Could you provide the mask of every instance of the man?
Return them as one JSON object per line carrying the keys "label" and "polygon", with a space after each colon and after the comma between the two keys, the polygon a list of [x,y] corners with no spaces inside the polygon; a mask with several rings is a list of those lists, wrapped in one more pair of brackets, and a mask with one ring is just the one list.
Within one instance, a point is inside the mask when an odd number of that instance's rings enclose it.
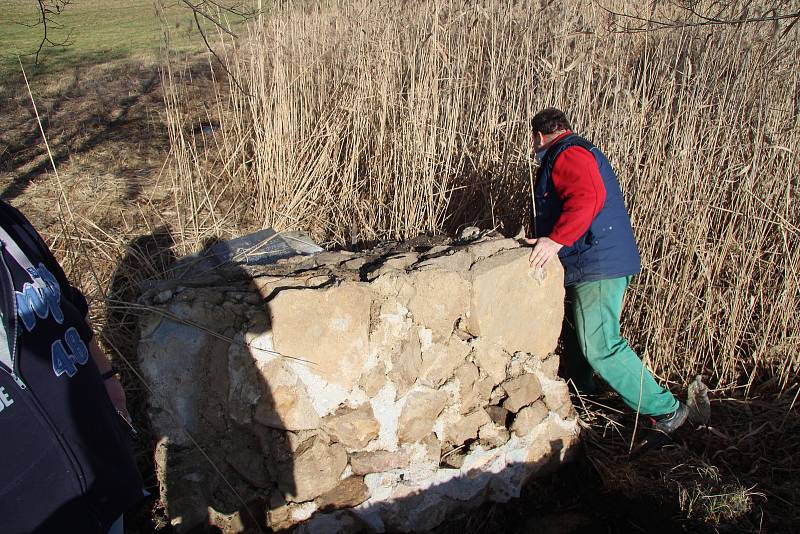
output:
{"label": "man", "polygon": [[557,254],[565,270],[566,297],[580,354],[567,354],[566,367],[571,367],[569,374],[579,389],[590,393],[592,389],[592,371],[597,372],[621,397],[630,408],[653,418],[655,430],[671,435],[688,417],[688,408],[658,384],[620,333],[620,317],[625,289],[633,276],[641,271],[640,257],[618,182],[610,163],[597,147],[573,133],[565,114],[556,108],[546,108],[531,119],[534,150],[540,163],[533,191],[535,238],[526,240],[533,248],[530,257],[531,268],[540,268]]}
{"label": "man", "polygon": [[0,529],[5,533],[30,532],[61,532],[106,533],[113,525],[121,532],[121,514],[142,497],[142,482],[131,453],[126,427],[130,420],[125,405],[125,395],[115,370],[100,349],[87,322],[88,305],[81,293],[69,284],[61,268],[39,235],[19,212],[4,202],[0,202],[0,393]]}

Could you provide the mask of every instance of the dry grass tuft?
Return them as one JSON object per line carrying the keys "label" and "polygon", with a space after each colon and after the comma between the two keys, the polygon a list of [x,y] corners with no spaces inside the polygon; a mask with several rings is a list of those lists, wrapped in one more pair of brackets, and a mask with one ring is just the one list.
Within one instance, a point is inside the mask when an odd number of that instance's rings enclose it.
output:
{"label": "dry grass tuft", "polygon": [[601,479],[604,490],[619,492],[628,498],[656,503],[661,509],[674,510],[675,516],[688,526],[705,531],[729,530],[746,532],[767,531],[793,531],[800,527],[800,478],[800,417],[791,395],[766,395],[749,399],[730,397],[712,399],[712,418],[708,428],[682,428],[675,437],[675,443],[661,450],[647,453],[640,457],[631,457],[628,453],[634,425],[632,420],[613,410],[622,405],[614,396],[600,401],[605,407],[599,407],[588,398],[575,402],[586,426],[584,434],[587,456]]}

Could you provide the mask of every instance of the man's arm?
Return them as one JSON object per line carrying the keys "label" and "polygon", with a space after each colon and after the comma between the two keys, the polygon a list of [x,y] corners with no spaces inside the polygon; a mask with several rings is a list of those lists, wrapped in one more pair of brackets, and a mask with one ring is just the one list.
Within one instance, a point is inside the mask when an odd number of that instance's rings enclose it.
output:
{"label": "man's arm", "polygon": [[595,158],[590,152],[581,147],[569,147],[559,155],[552,172],[552,177],[556,193],[562,201],[562,211],[549,236],[535,239],[526,239],[527,243],[534,246],[529,259],[532,268],[541,268],[564,246],[570,246],[585,233],[603,206],[606,194]]}
{"label": "man's arm", "polygon": [[[111,401],[114,406],[127,421],[131,423],[131,418],[127,410],[125,392],[117,374],[103,380],[105,387]],[[89,348],[91,356],[101,375],[112,370],[112,364],[97,342],[97,337],[95,334],[92,338],[89,344]],[[91,322],[87,313],[86,320],[90,328],[92,327]]]}

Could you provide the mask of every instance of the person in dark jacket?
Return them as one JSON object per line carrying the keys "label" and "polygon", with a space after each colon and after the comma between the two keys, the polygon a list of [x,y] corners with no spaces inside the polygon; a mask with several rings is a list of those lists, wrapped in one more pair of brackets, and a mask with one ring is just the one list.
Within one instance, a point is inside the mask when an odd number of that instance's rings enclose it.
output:
{"label": "person in dark jacket", "polygon": [[121,515],[143,497],[142,482],[133,457],[126,427],[131,422],[125,404],[125,394],[114,369],[97,344],[88,321],[88,305],[82,294],[68,282],[63,271],[42,239],[25,218],[7,203],[0,201],[0,285],[2,289],[0,342],[0,530],[6,534],[26,532],[61,532],[106,533],[113,525],[121,531]]}
{"label": "person in dark jacket", "polygon": [[567,343],[577,349],[566,355],[568,373],[580,390],[591,393],[593,371],[605,380],[633,410],[652,417],[655,429],[670,434],[684,423],[688,415],[687,408],[657,382],[620,333],[620,319],[624,293],[632,277],[640,272],[641,266],[639,253],[618,181],[609,161],[597,147],[572,132],[565,114],[556,108],[546,108],[531,119],[532,143],[540,163],[533,188],[533,229],[535,237],[526,241],[533,246],[530,258],[531,268],[540,268],[557,254],[564,268],[566,298],[577,343]]}

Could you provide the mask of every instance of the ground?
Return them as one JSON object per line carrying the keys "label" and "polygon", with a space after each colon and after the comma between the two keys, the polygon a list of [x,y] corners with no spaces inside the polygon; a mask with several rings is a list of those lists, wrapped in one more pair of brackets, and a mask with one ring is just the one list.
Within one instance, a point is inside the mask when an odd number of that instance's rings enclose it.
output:
{"label": "ground", "polygon": [[[46,51],[38,68],[26,56],[32,91],[58,174],[53,171],[30,98],[13,51],[29,52],[37,46],[36,30],[12,24],[14,16],[30,21],[29,2],[14,0],[0,26],[0,197],[23,210],[52,246],[75,281],[91,298],[98,332],[106,324],[111,310],[105,301],[122,258],[131,256],[130,244],[171,222],[169,175],[165,170],[170,146],[164,122],[159,57],[159,24],[150,2],[93,2],[65,14],[63,26],[73,29],[72,46]],[[575,463],[546,478],[532,482],[521,498],[505,505],[486,505],[475,513],[440,527],[439,532],[597,532],[663,531],[788,532],[800,530],[800,506],[798,489],[800,420],[795,403],[797,390],[779,392],[772,384],[753,388],[748,399],[740,398],[735,391],[713,392],[711,428],[682,430],[670,447],[633,459],[628,456],[633,430],[642,423],[620,413],[618,400],[611,396],[573,399],[585,423],[584,455]],[[106,347],[121,364],[135,420],[145,421],[143,386],[124,361],[133,362],[130,324],[116,323],[129,334],[114,338],[118,344]],[[152,498],[129,518],[127,532],[170,531]],[[136,449],[148,489],[157,494],[151,456],[155,437],[142,423],[142,437]],[[188,14],[171,16],[170,27],[191,34]],[[206,60],[202,54],[192,60],[201,74]],[[105,22],[110,18],[117,22],[111,29]]]}

